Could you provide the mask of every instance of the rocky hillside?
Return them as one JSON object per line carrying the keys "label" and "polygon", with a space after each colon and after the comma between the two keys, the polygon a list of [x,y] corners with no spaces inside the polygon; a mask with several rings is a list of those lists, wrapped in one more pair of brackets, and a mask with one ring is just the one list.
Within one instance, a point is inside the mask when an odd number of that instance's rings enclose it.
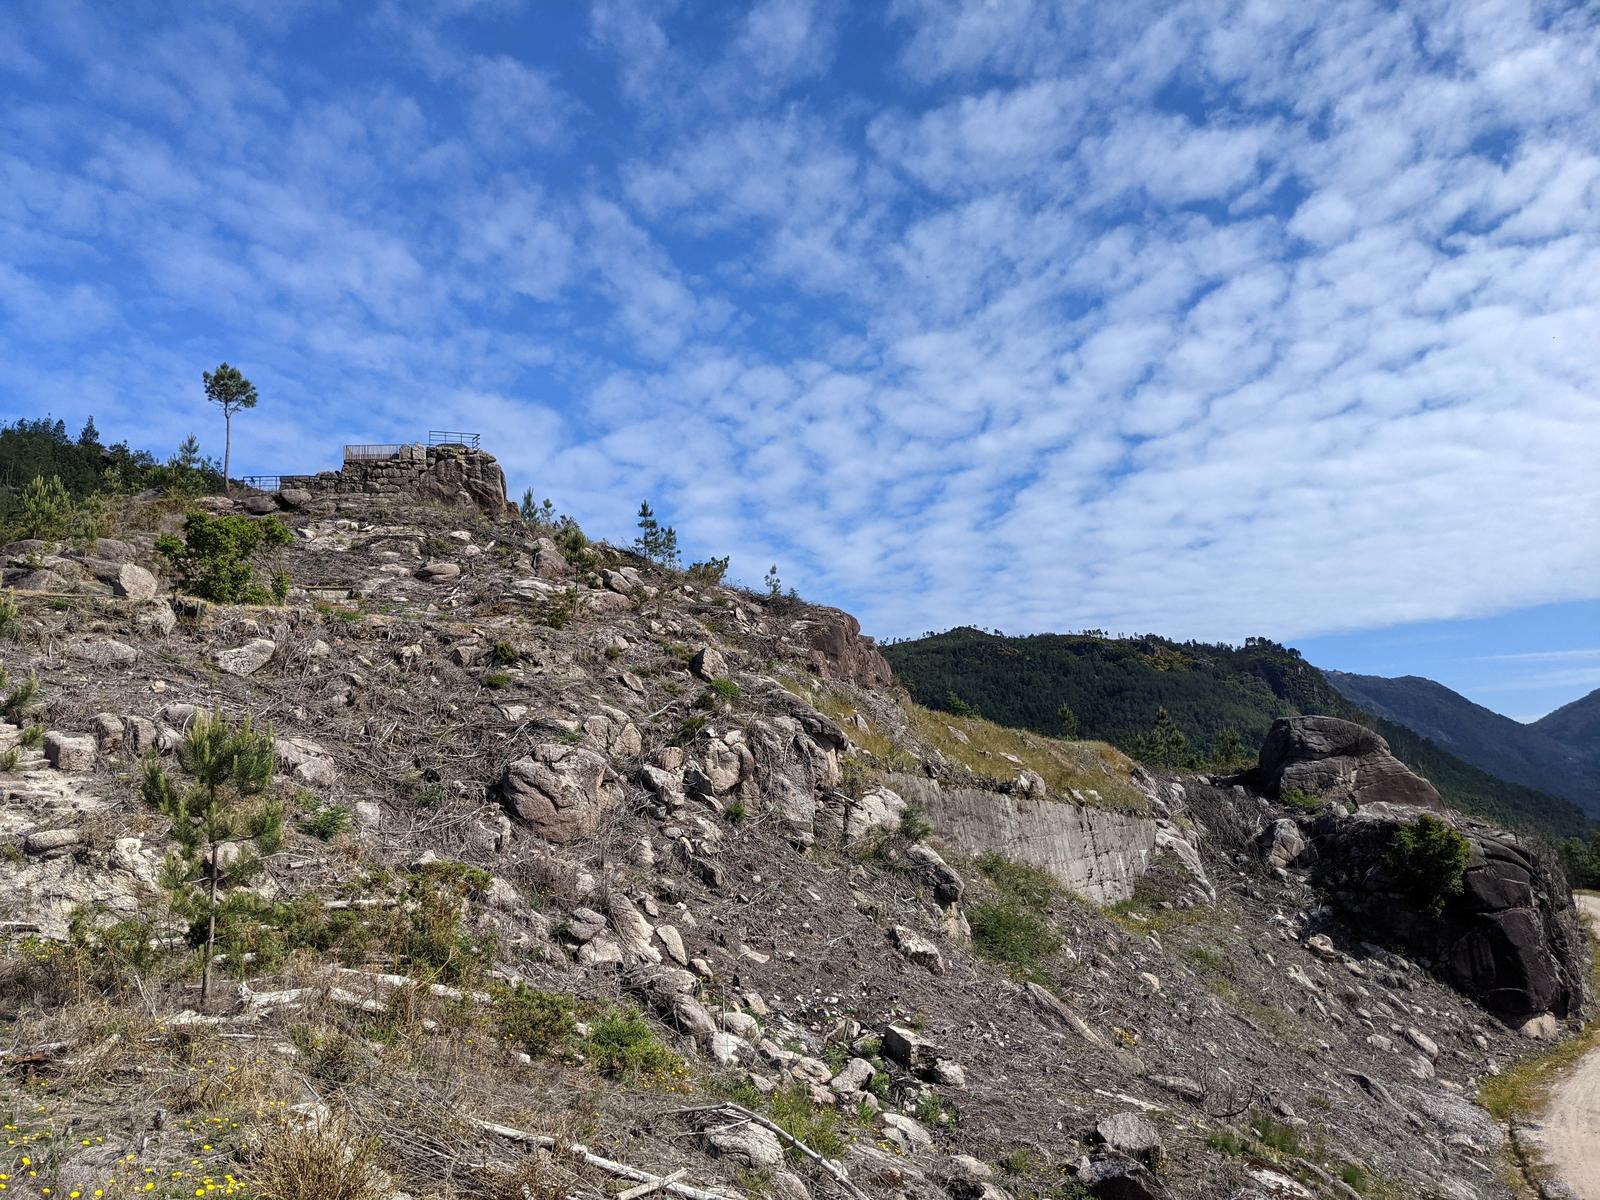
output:
{"label": "rocky hillside", "polygon": [[1527,785],[1574,802],[1592,814],[1600,816],[1600,720],[1591,727],[1577,717],[1586,708],[1600,714],[1600,694],[1581,699],[1538,722],[1523,724],[1481,707],[1436,681],[1413,676],[1389,678],[1328,671],[1326,677],[1341,693],[1368,712],[1408,728],[1468,762],[1500,778]]}
{"label": "rocky hillside", "polygon": [[[1588,963],[1560,872],[1513,836],[1449,813],[1370,731],[1336,721],[1277,725],[1254,774],[1234,779],[1146,771],[1105,743],[1064,741],[918,707],[896,690],[884,659],[846,613],[722,586],[714,566],[683,572],[509,514],[476,460],[421,500],[328,487],[199,502],[209,515],[287,524],[279,605],[210,604],[174,593],[154,541],[181,534],[182,512],[155,497],[128,503],[117,539],[7,545],[0,558],[17,612],[4,621],[0,887],[7,939],[0,975],[10,1192],[27,1196],[644,1197],[1186,1198],[1512,1196],[1504,1129],[1474,1102],[1480,1086],[1582,1018]],[[218,996],[199,1002],[204,926],[151,771],[181,787],[208,768],[193,749],[212,715],[271,728],[277,772],[236,832],[262,834],[281,805],[287,823],[254,866],[219,852]]]}
{"label": "rocky hillside", "polygon": [[[1077,635],[1004,636],[962,628],[886,647],[885,652],[898,675],[919,702],[944,709],[969,707],[994,721],[1049,733],[1061,732],[1063,706],[1070,712],[1078,735],[1096,737],[1135,753],[1159,752],[1174,766],[1219,769],[1235,767],[1242,749],[1254,750],[1274,720],[1292,714],[1332,714],[1374,727],[1408,766],[1431,779],[1455,808],[1557,838],[1587,836],[1593,821],[1575,802],[1474,766],[1445,745],[1344,695],[1325,674],[1292,649],[1258,637],[1238,646],[1173,641],[1151,635],[1129,638]],[[1157,729],[1163,710],[1169,723]]]}

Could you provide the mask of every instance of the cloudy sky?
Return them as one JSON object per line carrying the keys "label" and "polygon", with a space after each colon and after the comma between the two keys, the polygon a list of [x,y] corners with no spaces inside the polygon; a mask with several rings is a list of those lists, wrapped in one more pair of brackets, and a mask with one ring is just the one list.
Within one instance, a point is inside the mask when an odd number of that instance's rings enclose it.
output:
{"label": "cloudy sky", "polygon": [[0,416],[48,412],[164,452],[192,428],[221,450],[198,375],[226,357],[258,383],[264,403],[237,423],[235,471],[284,472],[335,466],[340,442],[404,440],[435,427],[481,430],[513,480],[619,541],[647,495],[695,555],[731,553],[735,574],[754,583],[771,563],[807,596],[848,606],[885,637],[966,623],[1013,632],[1094,627],[1235,640],[1254,633],[1326,648],[1357,668],[1401,631],[1456,621],[1462,661],[1484,661],[1533,629],[1547,658],[1499,659],[1516,695],[1475,699],[1530,716],[1600,684],[1600,19],[1590,3],[1032,3],[1022,0],[515,3],[511,0],[140,2],[11,1],[0,13]]}

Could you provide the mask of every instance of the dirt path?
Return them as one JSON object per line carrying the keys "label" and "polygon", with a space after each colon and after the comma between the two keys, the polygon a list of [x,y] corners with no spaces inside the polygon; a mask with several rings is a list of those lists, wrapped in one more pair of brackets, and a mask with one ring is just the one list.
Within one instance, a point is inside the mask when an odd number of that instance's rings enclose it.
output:
{"label": "dirt path", "polygon": [[[1551,1172],[1578,1200],[1600,1200],[1600,1050],[1592,1051],[1555,1085],[1551,1092],[1549,1105],[1540,1123],[1539,1140],[1545,1160]],[[1580,913],[1600,934],[1600,895],[1577,895],[1576,900]]]}

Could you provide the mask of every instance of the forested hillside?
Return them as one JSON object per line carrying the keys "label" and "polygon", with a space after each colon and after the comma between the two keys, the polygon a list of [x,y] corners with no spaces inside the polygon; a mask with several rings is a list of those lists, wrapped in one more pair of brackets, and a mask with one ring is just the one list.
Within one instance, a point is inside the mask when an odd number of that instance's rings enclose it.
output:
{"label": "forested hillside", "polygon": [[920,639],[884,646],[884,653],[913,697],[927,705],[961,713],[969,708],[996,722],[1045,732],[1105,740],[1157,766],[1228,769],[1247,765],[1274,719],[1296,713],[1321,713],[1357,720],[1378,730],[1404,762],[1430,779],[1453,806],[1515,826],[1535,828],[1557,838],[1584,836],[1592,822],[1570,801],[1486,773],[1408,729],[1368,713],[1341,694],[1318,668],[1304,661],[1299,652],[1266,639],[1249,639],[1243,646],[1173,641],[1155,636],[1110,638],[1087,634],[1008,637],[962,627]]}

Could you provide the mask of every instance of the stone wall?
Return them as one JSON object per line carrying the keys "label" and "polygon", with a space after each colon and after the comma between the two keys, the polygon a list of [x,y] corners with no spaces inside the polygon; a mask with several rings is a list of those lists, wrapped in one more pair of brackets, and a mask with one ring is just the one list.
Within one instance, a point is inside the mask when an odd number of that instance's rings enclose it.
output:
{"label": "stone wall", "polygon": [[507,499],[504,473],[492,454],[457,444],[428,447],[415,443],[399,447],[393,458],[346,461],[341,470],[305,476],[283,476],[280,481],[280,496],[291,506],[329,495],[360,495],[416,498],[466,508],[479,508],[497,516],[515,510]]}
{"label": "stone wall", "polygon": [[919,776],[896,775],[887,783],[907,801],[922,806],[932,827],[945,842],[968,854],[992,852],[1047,870],[1071,890],[1097,904],[1110,904],[1131,898],[1136,881],[1148,871],[1156,846],[1158,827],[1155,818],[1131,812],[1082,806],[1061,800],[1033,798],[978,789],[949,786]]}

